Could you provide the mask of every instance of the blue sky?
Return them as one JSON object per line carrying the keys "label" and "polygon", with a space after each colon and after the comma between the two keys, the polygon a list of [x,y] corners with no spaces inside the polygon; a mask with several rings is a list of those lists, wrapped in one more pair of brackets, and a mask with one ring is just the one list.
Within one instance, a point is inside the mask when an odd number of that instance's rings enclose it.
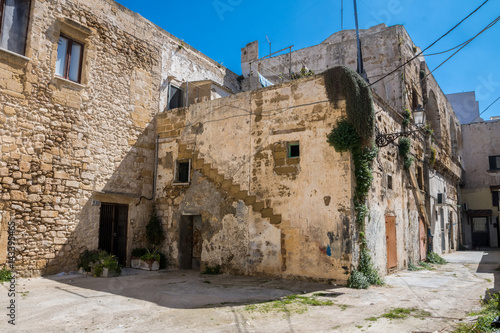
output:
{"label": "blue sky", "polygon": [[[295,50],[317,44],[341,29],[341,0],[284,0],[194,0],[188,1],[142,0],[117,0],[121,4],[138,13],[235,72],[240,74],[240,49],[250,42],[258,39],[261,57],[269,53],[266,34],[270,40],[274,51],[293,45]],[[423,50],[486,0],[357,0],[360,29],[381,23],[389,25],[400,24],[404,25],[416,45]],[[475,91],[481,112],[500,96],[500,22],[474,40],[439,69],[434,74],[444,93],[452,93],[466,91]],[[444,51],[460,44],[473,37],[500,15],[500,0],[489,0],[481,9],[441,41],[428,50],[426,54]],[[344,29],[354,29],[353,1],[344,0]],[[446,54],[426,57],[429,68],[433,69],[451,55],[453,51]],[[481,116],[485,119],[500,114],[500,99]]]}

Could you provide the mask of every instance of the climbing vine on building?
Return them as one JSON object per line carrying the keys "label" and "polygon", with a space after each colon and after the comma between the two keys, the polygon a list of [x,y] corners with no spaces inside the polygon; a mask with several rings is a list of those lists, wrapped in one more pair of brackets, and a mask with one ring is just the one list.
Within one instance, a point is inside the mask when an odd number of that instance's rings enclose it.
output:
{"label": "climbing vine on building", "polygon": [[339,99],[345,98],[347,118],[340,119],[334,129],[327,135],[327,141],[339,152],[351,152],[353,157],[356,185],[354,196],[355,218],[359,230],[360,254],[358,266],[352,273],[348,281],[348,286],[352,288],[364,289],[373,284],[383,284],[371,261],[370,255],[366,246],[365,221],[369,212],[366,202],[367,196],[373,180],[372,162],[379,153],[373,142],[375,119],[371,91],[367,84],[357,73],[346,67],[341,66],[330,69],[324,72],[325,84],[327,95],[330,101],[336,105]]}

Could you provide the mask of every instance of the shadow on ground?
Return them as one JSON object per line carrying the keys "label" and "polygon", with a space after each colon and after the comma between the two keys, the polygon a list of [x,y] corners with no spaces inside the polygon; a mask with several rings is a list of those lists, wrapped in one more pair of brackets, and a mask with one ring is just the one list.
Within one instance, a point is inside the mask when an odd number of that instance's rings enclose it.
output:
{"label": "shadow on ground", "polygon": [[489,273],[493,274],[493,281],[494,286],[486,291],[485,295],[485,299],[489,298],[489,295],[495,293],[500,292],[500,251],[497,249],[492,250],[485,249],[483,255],[477,269],[477,273]]}
{"label": "shadow on ground", "polygon": [[84,298],[103,297],[102,292],[155,303],[163,307],[184,309],[207,308],[255,304],[275,300],[288,295],[295,294],[311,293],[322,291],[321,296],[330,299],[340,296],[341,292],[323,292],[337,286],[324,283],[269,278],[221,275],[208,275],[192,270],[177,271],[165,270],[155,272],[143,271],[125,268],[121,277],[107,278],[100,278],[78,275],[57,275],[46,278],[58,282],[57,291],[65,292]]}

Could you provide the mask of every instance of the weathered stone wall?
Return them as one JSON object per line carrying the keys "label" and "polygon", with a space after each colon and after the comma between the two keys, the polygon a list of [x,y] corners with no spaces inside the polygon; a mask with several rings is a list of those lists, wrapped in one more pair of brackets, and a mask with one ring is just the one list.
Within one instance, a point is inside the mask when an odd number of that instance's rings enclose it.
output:
{"label": "weathered stone wall", "polygon": [[[224,272],[240,274],[311,278],[329,280],[345,283],[351,265],[354,237],[352,223],[352,172],[350,154],[338,154],[326,141],[326,137],[345,110],[340,102],[341,108],[334,108],[327,99],[322,76],[244,93],[159,114],[158,131],[161,138],[157,205],[168,235],[164,249],[174,267],[178,267],[181,255],[179,251],[183,239],[179,237],[183,215],[202,215],[202,242],[201,267],[221,265]],[[190,185],[175,185],[175,160],[191,159],[193,170]],[[300,143],[300,158],[288,158],[287,147],[291,143]]]}
{"label": "weathered stone wall", "polygon": [[[429,70],[423,56],[417,56],[421,50],[413,42],[402,25],[387,27],[383,24],[360,31],[364,67],[369,81],[375,94],[380,97],[379,101],[392,119],[385,120],[379,117],[378,124],[381,133],[393,133],[402,131],[401,114],[404,109],[414,110],[421,106],[425,109],[429,129],[433,131],[432,140],[426,140],[424,145],[424,136],[412,141],[412,145],[421,147],[416,160],[424,161],[420,172],[425,190],[422,195],[425,202],[426,214],[421,211],[418,215],[428,215],[428,226],[434,239],[433,250],[441,254],[441,232],[440,221],[436,220],[434,203],[438,188],[443,191],[447,189],[449,205],[442,206],[446,221],[452,215],[452,221],[456,213],[452,207],[458,203],[457,188],[461,176],[460,157],[462,153],[462,144],[460,124],[449,102]],[[298,74],[303,66],[318,74],[333,66],[343,65],[355,70],[357,65],[356,35],[354,30],[346,30],[335,33],[320,44],[274,57],[258,60],[258,44],[254,42],[242,49],[242,68],[245,79],[241,85],[246,91],[260,87],[257,77],[257,71],[273,82],[290,80],[289,69]],[[404,269],[407,254],[411,245],[410,241],[416,233],[412,228],[418,216],[388,208],[391,213],[404,219],[397,222],[398,234],[398,251],[398,266]],[[453,222],[453,230],[447,229],[445,233],[446,252],[457,248],[458,225]],[[393,172],[394,159],[389,159],[381,172]],[[399,180],[404,186],[410,175],[403,172]],[[432,148],[436,150],[436,163],[429,163]],[[384,233],[374,229],[374,236],[378,231],[379,243],[383,241]],[[383,252],[380,253],[379,268],[384,266]],[[393,70],[395,72],[378,82],[374,83]],[[409,63],[397,70],[395,69],[412,59]],[[403,221],[412,227],[403,227]],[[395,201],[403,199],[396,196]],[[380,211],[380,216],[385,215]]]}
{"label": "weathered stone wall", "polygon": [[[1,192],[0,213],[2,225],[0,239],[0,264],[5,263],[5,225],[12,219],[16,219],[16,269],[20,275],[31,276],[76,269],[77,256],[85,249],[98,248],[100,202],[128,205],[127,254],[135,245],[144,245],[144,227],[151,209],[151,202],[143,199],[138,206],[140,196],[150,198],[153,193],[155,146],[154,116],[160,109],[162,98],[160,91],[169,67],[187,66],[184,73],[204,79],[210,79],[237,90],[236,75],[187,45],[179,52],[185,52],[182,62],[164,52],[167,47],[180,41],[155,25],[111,0],[79,1],[32,1],[28,34],[26,56],[19,56],[0,49],[0,176]],[[54,76],[58,40],[61,33],[81,42],[84,46],[81,83],[71,82]]]}

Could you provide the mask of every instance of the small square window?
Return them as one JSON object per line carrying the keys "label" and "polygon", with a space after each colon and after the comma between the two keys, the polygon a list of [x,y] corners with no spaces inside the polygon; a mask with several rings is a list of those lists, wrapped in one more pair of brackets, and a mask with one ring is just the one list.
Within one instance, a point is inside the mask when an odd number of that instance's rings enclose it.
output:
{"label": "small square window", "polygon": [[84,47],[82,43],[77,42],[70,38],[63,35],[61,35],[58,42],[56,69],[55,74],[60,77],[79,83],[80,83],[80,79],[82,60],[83,51]]}
{"label": "small square window", "polygon": [[168,104],[168,109],[173,109],[178,108],[184,106],[183,99],[183,90],[180,88],[173,85],[170,85],[169,91]]}
{"label": "small square window", "polygon": [[489,156],[489,160],[490,170],[500,170],[500,155],[495,155],[497,156]]}
{"label": "small square window", "polygon": [[288,146],[288,158],[296,158],[300,157],[300,148],[299,143],[289,143]]}
{"label": "small square window", "polygon": [[191,164],[190,160],[177,160],[176,163],[175,178],[174,182],[177,183],[189,183],[190,181],[190,170]]}

